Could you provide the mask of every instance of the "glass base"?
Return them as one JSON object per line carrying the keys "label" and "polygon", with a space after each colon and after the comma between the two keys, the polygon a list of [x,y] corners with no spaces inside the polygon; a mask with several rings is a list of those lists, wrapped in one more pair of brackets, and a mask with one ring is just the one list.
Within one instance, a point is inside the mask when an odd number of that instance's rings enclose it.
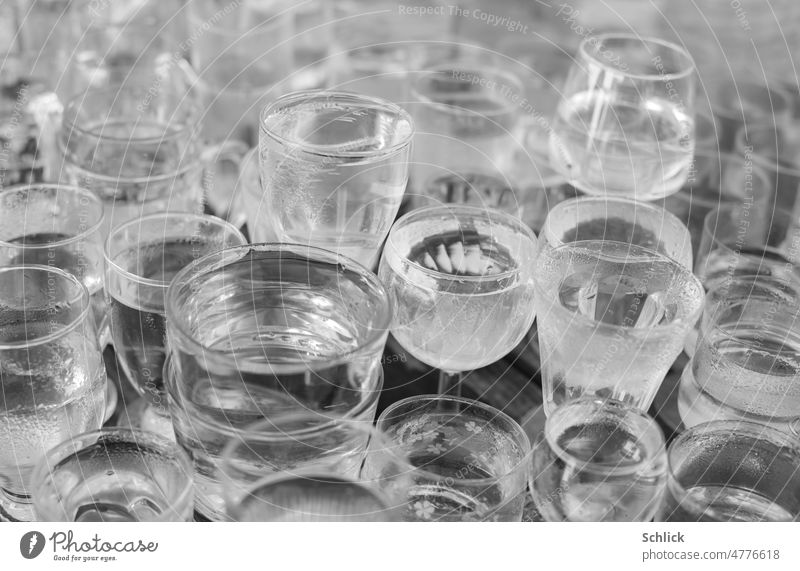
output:
{"label": "glass base", "polygon": [[10,490],[0,489],[0,522],[27,522],[36,521],[36,518],[30,496],[9,491]]}

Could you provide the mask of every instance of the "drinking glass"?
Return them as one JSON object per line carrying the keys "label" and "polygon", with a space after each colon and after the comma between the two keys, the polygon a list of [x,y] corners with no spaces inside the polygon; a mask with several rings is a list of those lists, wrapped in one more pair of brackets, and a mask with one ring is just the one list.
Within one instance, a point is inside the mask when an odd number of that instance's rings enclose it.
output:
{"label": "drinking glass", "polygon": [[693,61],[687,52],[677,45],[657,39],[617,33],[590,36],[582,42],[565,84],[550,135],[550,157],[554,168],[572,184],[587,193],[621,195],[642,200],[655,200],[677,192],[688,176],[694,148],[694,127],[695,71]]}
{"label": "drinking glass", "polygon": [[621,197],[585,196],[564,201],[552,207],[548,214],[541,235],[542,247],[555,248],[565,243],[592,240],[607,240],[628,243],[657,251],[692,269],[692,257],[691,238],[688,230],[680,220],[659,206]]}
{"label": "drinking glass", "polygon": [[716,207],[729,204],[740,205],[748,204],[754,218],[767,218],[771,216],[773,191],[774,187],[766,171],[754,164],[754,161],[744,155],[729,154],[713,150],[696,148],[693,165],[685,184],[675,193],[659,203],[686,225],[690,232],[695,260],[701,242],[704,221],[707,214]]}
{"label": "drinking glass", "polygon": [[0,191],[0,266],[37,264],[60,268],[76,276],[88,290],[96,325],[101,334],[105,315],[105,305],[103,297],[103,273],[101,228],[104,216],[103,203],[87,189],[56,184],[42,183],[13,187]]}
{"label": "drinking glass", "polygon": [[775,124],[767,123],[742,126],[736,136],[736,151],[750,160],[768,174],[772,186],[775,209],[786,210],[800,216],[800,203],[796,200],[800,187],[800,137],[796,134],[797,119],[787,120]]}
{"label": "drinking glass", "polygon": [[545,411],[549,416],[560,404],[584,394],[616,399],[642,410],[647,410],[667,372],[682,350],[684,339],[699,317],[703,306],[704,291],[701,283],[685,266],[661,253],[631,244],[611,241],[581,241],[543,250],[536,262],[534,274],[536,314],[540,349]]}
{"label": "drinking glass", "polygon": [[723,205],[709,212],[705,218],[702,237],[695,265],[695,273],[709,291],[718,283],[736,276],[753,274],[776,277],[786,282],[800,279],[800,217],[784,210],[776,210],[767,216],[760,216],[760,212],[752,210],[749,202],[738,205]]}
{"label": "drinking glass", "polygon": [[[38,33],[44,35],[61,34],[60,45],[54,45],[57,59],[63,66],[50,71],[58,74],[56,91],[62,99],[67,100],[89,87],[106,87],[132,81],[140,73],[148,73],[158,58],[181,58],[182,32],[178,15],[182,8],[183,0],[166,0],[119,3],[94,0],[72,0],[68,2],[59,1],[59,14],[54,22],[41,23]],[[47,44],[57,44],[48,38]]]}
{"label": "drinking glass", "polygon": [[[388,407],[378,418],[377,428],[386,434],[407,457],[413,468],[403,519],[409,521],[521,521],[526,492],[526,482],[530,457],[530,443],[523,429],[506,414],[490,406],[476,401],[448,396],[423,395],[404,399]],[[372,461],[368,455],[367,466]]]}
{"label": "drinking glass", "polygon": [[548,416],[543,433],[534,445],[530,489],[537,509],[545,521],[597,522],[602,521],[650,521],[658,508],[667,478],[667,463],[664,437],[656,422],[644,412],[616,400],[582,397],[565,403]]}
{"label": "drinking glass", "polygon": [[198,135],[199,109],[178,83],[170,83],[175,75],[173,67],[167,64],[159,81],[128,82],[124,87],[91,88],[66,103],[57,140],[63,163],[59,163],[60,178],[74,185],[89,189],[103,201],[106,211],[103,236],[107,237],[112,228],[143,215],[168,211],[200,211],[203,195],[204,171],[216,157],[201,145]]}
{"label": "drinking glass", "polygon": [[664,500],[656,516],[656,521],[686,522],[709,521],[724,522],[733,521],[800,521],[800,445],[796,438],[766,426],[744,421],[715,421],[701,424],[687,430],[674,439],[668,449],[669,472]]}
{"label": "drinking glass", "polygon": [[32,476],[32,493],[38,521],[87,522],[140,522],[191,521],[193,509],[192,467],[188,455],[173,442],[151,432],[114,428],[84,433],[51,449],[38,463]]}
{"label": "drinking glass", "polygon": [[372,426],[371,420],[358,421],[304,413],[291,413],[256,422],[232,438],[224,449],[221,469],[228,515],[235,521],[396,521],[405,502],[413,468],[390,440]]}
{"label": "drinking glass", "polygon": [[133,425],[170,435],[171,428],[162,373],[166,354],[165,339],[166,332],[165,297],[170,280],[188,264],[212,252],[248,243],[241,232],[230,224],[213,216],[174,212],[146,216],[123,224],[113,229],[105,245],[106,296],[109,309],[111,335],[120,367],[139,394],[145,398],[147,405],[131,419]]}
{"label": "drinking glass", "polygon": [[717,138],[720,150],[728,152],[734,151],[737,132],[741,129],[749,130],[761,126],[770,126],[773,130],[778,126],[782,127],[792,121],[793,103],[790,93],[773,82],[767,85],[760,81],[739,77],[733,78],[711,77],[705,76],[702,81],[707,94],[718,132]]}
{"label": "drinking glass", "polygon": [[469,60],[434,64],[416,73],[412,85],[412,111],[416,127],[412,180],[415,206],[437,205],[443,202],[472,203],[513,212],[520,201],[506,175],[515,146],[521,146],[516,137],[522,114],[520,102],[524,101],[522,83],[515,75],[501,68]]}
{"label": "drinking glass", "polygon": [[381,359],[391,317],[388,295],[376,276],[355,262],[326,250],[287,244],[258,244],[231,248],[206,256],[181,271],[171,282],[166,299],[167,335],[170,357],[166,380],[170,410],[178,442],[191,453],[195,467],[198,510],[211,520],[225,517],[217,469],[224,445],[246,426],[262,418],[293,411],[312,411],[321,415],[373,420],[382,383]]}
{"label": "drinking glass", "polygon": [[[187,47],[192,67],[183,64],[192,87],[192,91],[202,107],[202,137],[214,144],[225,142],[227,159],[239,158],[258,143],[258,116],[261,109],[286,91],[291,83],[295,69],[293,59],[295,43],[305,36],[295,34],[294,25],[300,13],[310,8],[309,1],[296,6],[283,0],[276,2],[231,2],[227,0],[197,0],[186,4],[185,16],[189,32]],[[230,209],[235,184],[218,173],[206,188],[208,205],[213,213],[228,220],[233,213]],[[317,31],[317,40],[322,42],[323,31]]]}
{"label": "drinking glass", "polygon": [[104,417],[106,376],[87,289],[76,277],[56,268],[38,265],[0,267],[0,384],[3,390],[0,396],[0,422],[4,428],[0,433],[0,519],[29,521],[33,518],[29,486],[30,474],[35,464],[47,450],[81,432],[99,429]]}
{"label": "drinking glass", "polygon": [[240,2],[232,3],[227,0],[195,0],[187,5],[186,14],[191,37],[197,35],[196,40],[189,45],[189,58],[197,74],[196,87],[205,110],[204,133],[211,140],[237,139],[253,147],[257,142],[258,132],[255,128],[258,122],[258,113],[265,104],[281,94],[279,85],[293,73],[291,42],[293,35],[293,15],[290,4],[284,1],[272,2]]}
{"label": "drinking glass", "polygon": [[371,268],[377,260],[379,250],[399,209],[408,179],[408,165],[413,129],[411,119],[403,109],[387,101],[346,92],[304,91],[286,95],[262,110],[261,118],[259,156],[261,179],[264,191],[266,223],[271,226],[282,241],[301,243],[333,250]]}
{"label": "drinking glass", "polygon": [[537,240],[532,231],[520,220],[502,212],[466,206],[444,205],[417,209],[400,218],[391,229],[379,266],[379,275],[390,294],[393,315],[392,334],[402,347],[420,361],[440,369],[439,393],[459,392],[462,372],[484,367],[500,359],[517,345],[531,327],[534,318],[532,266],[537,254]]}
{"label": "drinking glass", "polygon": [[708,294],[696,347],[691,360],[684,370],[679,392],[678,406],[684,426],[690,427],[711,420],[747,420],[770,425],[800,436],[800,323],[796,322],[800,311],[800,282],[786,282],[774,277],[757,275],[732,278],[714,287]]}

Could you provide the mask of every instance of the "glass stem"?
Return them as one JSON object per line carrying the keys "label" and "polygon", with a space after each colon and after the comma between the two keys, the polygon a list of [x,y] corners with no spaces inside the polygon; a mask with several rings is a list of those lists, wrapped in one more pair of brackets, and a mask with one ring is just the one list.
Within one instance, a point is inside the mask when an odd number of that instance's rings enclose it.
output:
{"label": "glass stem", "polygon": [[450,372],[442,370],[440,371],[438,393],[441,395],[446,395],[460,397],[461,395],[461,390],[462,372]]}

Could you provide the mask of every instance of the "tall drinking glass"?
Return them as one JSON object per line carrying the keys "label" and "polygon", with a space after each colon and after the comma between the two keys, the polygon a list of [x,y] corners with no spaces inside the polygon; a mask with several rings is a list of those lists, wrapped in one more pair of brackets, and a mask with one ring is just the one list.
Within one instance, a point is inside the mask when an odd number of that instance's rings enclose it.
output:
{"label": "tall drinking glass", "polygon": [[388,295],[376,276],[357,263],[328,251],[299,245],[261,244],[231,248],[206,256],[181,271],[171,282],[166,299],[168,347],[171,355],[166,379],[170,410],[178,442],[188,450],[194,461],[197,491],[197,509],[211,519],[225,518],[218,469],[224,445],[252,422],[281,413],[303,411],[334,418],[373,419],[382,382],[381,359],[391,317]]}
{"label": "tall drinking glass", "polygon": [[516,146],[521,146],[515,136],[521,120],[522,83],[515,75],[505,70],[471,62],[451,62],[428,67],[416,73],[412,88],[412,108],[417,132],[415,136],[412,181],[416,206],[436,205],[444,202],[473,204],[516,213],[521,199],[506,176]]}
{"label": "tall drinking glass", "polygon": [[654,420],[636,408],[614,400],[605,400],[594,397],[584,397],[566,402],[547,417],[543,434],[534,446],[530,488],[537,509],[545,521],[595,522],[600,521],[651,521],[663,495],[667,474],[666,448],[663,434]]}
{"label": "tall drinking glass", "polygon": [[784,210],[776,210],[768,216],[761,216],[759,212],[752,210],[750,203],[746,202],[740,205],[723,205],[709,212],[705,218],[702,237],[695,265],[695,273],[709,290],[719,283],[741,275],[752,275],[773,276],[785,282],[800,280],[800,217]]}
{"label": "tall drinking glass", "polygon": [[110,229],[143,215],[168,211],[200,211],[203,194],[203,175],[210,158],[205,155],[198,137],[198,109],[183,89],[168,84],[168,77],[162,82],[145,81],[127,84],[123,87],[92,88],[70,100],[65,106],[58,141],[63,160],[61,179],[90,190],[104,201],[106,212],[103,236],[107,237]]}
{"label": "tall drinking glass", "polygon": [[33,466],[47,450],[81,432],[99,429],[104,417],[106,376],[87,289],[76,277],[59,269],[38,265],[0,267],[0,422],[4,428],[0,432],[0,519],[30,521],[33,517],[29,486]]}
{"label": "tall drinking glass", "polygon": [[704,291],[701,283],[685,266],[662,254],[636,245],[610,241],[583,241],[569,243],[550,250],[544,249],[537,260],[534,273],[537,322],[541,359],[545,411],[549,416],[562,403],[585,394],[614,399],[646,411],[667,372],[683,348],[684,339],[699,317],[703,306]]}
{"label": "tall drinking glass", "polygon": [[379,250],[399,209],[408,179],[408,165],[413,129],[411,119],[403,109],[387,101],[346,92],[302,91],[282,97],[262,111],[260,129],[260,171],[266,202],[264,211],[268,221],[282,241],[301,243],[333,250],[370,268],[377,260]]}
{"label": "tall drinking glass", "polygon": [[405,502],[413,468],[395,444],[372,426],[371,420],[330,419],[306,413],[291,413],[256,422],[231,439],[224,450],[221,469],[228,515],[236,521],[397,521]]}
{"label": "tall drinking glass", "polygon": [[679,393],[678,406],[684,426],[690,427],[711,420],[741,419],[766,424],[800,436],[800,303],[800,282],[785,282],[770,276],[743,276],[718,284],[708,294],[698,340],[692,359],[684,371]]}
{"label": "tall drinking glass", "polygon": [[668,451],[669,473],[665,498],[656,516],[656,521],[688,522],[707,521],[725,522],[734,521],[800,521],[800,445],[796,438],[766,426],[744,421],[715,421],[698,425],[683,432],[670,445]]}
{"label": "tall drinking glass", "polygon": [[572,184],[587,193],[621,195],[642,200],[655,200],[677,192],[688,176],[694,148],[695,68],[690,55],[680,46],[657,39],[617,33],[589,37],[582,42],[563,89],[563,98],[558,107],[550,135],[550,157],[554,168]]}
{"label": "tall drinking glass", "polygon": [[[523,429],[503,412],[477,401],[446,396],[424,395],[407,398],[391,405],[378,417],[377,428],[388,435],[399,450],[406,454],[413,468],[403,519],[409,521],[520,521],[522,517],[530,457],[530,443]],[[372,460],[368,455],[366,463],[368,468]]]}
{"label": "tall drinking glass", "polygon": [[555,248],[565,243],[592,240],[607,240],[628,243],[657,251],[680,262],[689,269],[693,268],[691,240],[688,230],[680,220],[659,206],[620,197],[604,197],[586,196],[564,201],[554,206],[548,214],[541,235],[543,247]]}
{"label": "tall drinking glass", "polygon": [[513,349],[530,329],[534,318],[532,266],[537,254],[537,240],[532,231],[519,219],[497,211],[466,206],[444,205],[417,209],[399,219],[391,229],[380,263],[379,275],[389,292],[393,311],[392,333],[400,345],[417,359],[441,370],[439,392],[459,392],[461,373],[492,364]]}
{"label": "tall drinking glass", "polygon": [[150,215],[121,225],[112,230],[105,247],[106,295],[109,308],[111,334],[118,360],[124,373],[147,404],[137,418],[130,419],[132,424],[163,434],[170,434],[171,429],[162,373],[166,354],[166,332],[165,297],[171,279],[184,267],[210,253],[230,247],[247,244],[240,231],[227,222],[213,216],[174,212]]}
{"label": "tall drinking glass", "polygon": [[39,462],[32,477],[32,486],[35,510],[39,521],[92,522],[190,521],[193,513],[193,494],[191,461],[184,451],[173,442],[151,432],[121,429],[105,429],[82,434],[50,450]]}

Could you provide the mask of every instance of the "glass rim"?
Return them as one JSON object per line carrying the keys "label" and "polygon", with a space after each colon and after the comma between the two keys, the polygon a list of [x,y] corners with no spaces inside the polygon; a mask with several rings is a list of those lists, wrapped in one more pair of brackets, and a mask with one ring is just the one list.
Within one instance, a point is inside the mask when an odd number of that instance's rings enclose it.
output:
{"label": "glass rim", "polygon": [[[168,182],[184,175],[194,170],[202,169],[206,163],[202,158],[198,156],[179,168],[165,173],[153,175],[125,176],[108,175],[101,172],[88,169],[74,162],[68,157],[64,157],[64,160],[69,163],[69,168],[85,174],[84,177],[111,186],[116,186],[120,184],[144,184],[144,185]],[[141,202],[140,204],[145,204],[164,198],[158,196]],[[110,201],[114,202],[119,199],[112,197]]]}
{"label": "glass rim", "polygon": [[[583,58],[604,69],[609,70],[616,74],[637,80],[659,81],[672,81],[688,77],[695,73],[696,67],[694,60],[688,51],[679,44],[651,36],[644,36],[632,33],[616,32],[609,32],[596,35],[592,35],[582,40],[578,48],[578,52]],[[647,73],[639,74],[626,71],[612,65],[596,55],[601,45],[610,40],[617,40],[637,43],[643,46],[651,45],[666,49],[680,56],[684,61],[683,70],[670,73]],[[647,49],[648,54],[653,53]]]}
{"label": "glass rim", "polygon": [[[64,104],[61,134],[57,138],[61,150],[66,152],[65,137],[68,142],[75,131],[79,136],[115,144],[125,144],[127,148],[134,148],[139,145],[161,144],[184,136],[195,131],[199,134],[197,120],[203,112],[201,105],[190,97],[191,87],[179,96],[179,102],[176,109],[169,113],[168,122],[169,129],[159,135],[140,137],[98,134],[81,125],[79,120],[80,114],[91,97],[108,97],[111,101],[111,106],[104,106],[107,112],[103,126],[110,118],[111,109],[126,96],[140,93],[149,94],[153,81],[144,84],[138,81],[118,83],[107,86],[90,86],[72,97]],[[125,124],[138,125],[142,119],[128,118],[123,121]],[[189,138],[190,142],[199,145],[201,139],[196,135]],[[186,114],[186,122],[176,121],[178,116]],[[178,112],[183,104],[188,105],[185,111]]]}
{"label": "glass rim", "polygon": [[82,306],[78,315],[62,328],[46,335],[30,340],[11,342],[0,341],[0,350],[11,350],[47,344],[69,333],[78,327],[82,322],[86,321],[92,309],[90,301],[90,295],[85,285],[75,276],[57,267],[37,264],[25,264],[0,267],[0,274],[21,271],[33,271],[57,274],[61,279],[65,279],[73,285],[78,287],[78,296],[74,299],[67,302],[71,304],[80,300]]}
{"label": "glass rim", "polygon": [[[367,397],[360,401],[343,415],[337,419],[331,418],[331,423],[341,420],[348,420],[359,421],[359,417],[377,404],[384,385],[385,375],[382,367],[378,367],[375,386],[368,391],[362,391]],[[224,434],[226,441],[239,436],[243,429],[221,422],[208,420],[199,416],[192,419],[192,422],[199,424],[215,432]],[[172,395],[170,387],[173,383],[181,401],[184,399],[181,381],[172,382],[175,377],[174,367],[172,365],[173,357],[171,352],[167,352],[163,368],[165,391]],[[182,402],[178,402],[176,398],[176,404],[183,407]]]}
{"label": "glass rim", "polygon": [[[283,442],[293,443],[303,438],[323,435],[333,431],[346,430],[367,436],[368,447],[375,438],[382,444],[381,451],[388,452],[405,468],[414,469],[404,454],[398,452],[399,446],[383,431],[376,427],[371,419],[360,419],[352,417],[330,417],[317,425],[299,429],[292,429],[284,431],[263,432],[259,429],[266,427],[275,427],[275,422],[265,417],[236,430],[236,434],[229,436],[221,454],[221,468],[227,473],[226,467],[230,466],[232,452],[240,447],[248,448],[254,444],[278,443]],[[319,416],[303,411],[287,411],[279,414],[278,418],[292,419],[296,418],[312,420]],[[293,468],[280,471],[285,474],[293,475],[295,470],[318,469],[323,465],[312,465],[301,464]],[[234,472],[240,472],[234,468]]]}
{"label": "glass rim", "polygon": [[[628,207],[633,206],[635,211],[639,209],[655,214],[679,228],[683,228],[686,232],[686,237],[690,238],[688,228],[678,217],[657,203],[646,202],[619,195],[584,195],[560,201],[550,209],[546,217],[540,234],[544,235],[548,241],[551,236],[557,240],[557,244],[553,244],[554,247],[567,243],[552,235],[551,228],[553,224],[553,212],[560,215],[561,211],[580,203],[607,203],[621,204]],[[569,228],[575,228],[571,224]],[[691,248],[690,242],[688,242],[689,248]]]}
{"label": "glass rim", "polygon": [[[775,299],[769,301],[780,308],[793,309],[793,314],[800,314],[800,280],[787,280],[774,275],[750,274],[727,275],[725,280],[713,282],[705,297],[704,317],[700,325],[701,333],[699,341],[703,339],[702,330],[710,329],[718,333],[737,346],[752,348],[759,348],[764,351],[762,344],[758,341],[749,341],[736,336],[734,332],[723,329],[719,322],[720,318],[730,309],[730,304],[733,300],[729,297],[729,290],[734,284],[743,283],[751,284],[750,292],[744,303],[739,305],[744,308],[750,302],[758,284],[769,285],[777,285],[783,291],[789,289],[793,290],[788,294],[794,299]],[[794,328],[800,338],[800,324],[793,320],[792,325],[786,329],[790,331]],[[741,317],[736,320],[734,331],[738,330],[741,324]],[[713,307],[714,314],[706,316],[706,311]],[[721,292],[727,292],[720,296]],[[772,351],[765,351],[772,354]],[[715,303],[710,303],[713,299]]]}
{"label": "glass rim", "polygon": [[[592,395],[585,395],[566,402],[556,408],[546,420],[543,435],[548,445],[558,457],[576,463],[581,471],[614,475],[623,475],[635,473],[646,467],[657,465],[660,459],[666,460],[666,441],[663,433],[657,422],[649,414],[634,406],[612,398],[603,398]],[[593,413],[608,412],[618,419],[617,426],[624,425],[627,419],[635,422],[637,441],[654,440],[657,445],[656,450],[647,450],[647,457],[638,462],[629,465],[615,466],[589,460],[580,460],[561,446],[557,440],[558,434],[554,433],[556,423],[576,409],[587,407]],[[565,427],[572,427],[575,423],[565,423]],[[666,462],[664,462],[664,471],[666,471]]]}
{"label": "glass rim", "polygon": [[[444,403],[451,405],[446,412],[450,412],[454,405],[465,405],[469,408],[475,408],[489,414],[491,421],[499,420],[509,426],[511,430],[503,430],[514,441],[520,446],[521,458],[507,473],[498,476],[482,478],[464,478],[454,479],[459,485],[478,486],[504,480],[511,477],[520,472],[527,473],[532,451],[530,440],[527,434],[518,422],[505,412],[483,402],[462,397],[432,394],[423,394],[404,398],[387,406],[377,418],[375,423],[376,427],[390,439],[394,441],[389,432],[381,426],[390,420],[392,413],[396,413],[400,408],[415,404],[424,405],[415,408],[413,412],[417,412],[429,404]],[[416,467],[409,461],[415,473],[436,481],[448,479],[448,477],[429,470],[423,467]],[[456,408],[460,416],[464,412]],[[406,414],[397,418],[406,418]]]}
{"label": "glass rim", "polygon": [[[297,90],[283,95],[263,107],[259,115],[259,137],[268,137],[281,145],[303,150],[312,154],[344,159],[357,158],[366,160],[389,156],[400,152],[411,145],[415,131],[414,123],[410,114],[398,104],[382,98],[349,91],[323,89]],[[373,108],[396,116],[399,121],[406,121],[410,129],[404,138],[388,147],[379,150],[365,151],[331,150],[330,145],[324,145],[295,140],[285,137],[267,126],[268,119],[298,105],[313,102],[318,100],[329,101],[333,100],[344,101],[348,108]]]}
{"label": "glass rim", "polygon": [[[732,253],[735,251],[729,246],[728,240],[719,238],[715,230],[720,227],[725,218],[719,218],[723,215],[730,220],[743,208],[742,204],[737,202],[721,203],[709,211],[704,217],[702,229],[702,235],[707,236],[711,239],[712,244],[716,244],[720,248]],[[787,222],[786,227],[791,229],[791,222],[800,221],[792,212],[778,208],[773,208],[770,214],[769,223],[770,231],[778,218],[782,222]],[[765,244],[764,247],[770,247]]]}
{"label": "glass rim", "polygon": [[687,441],[696,436],[717,435],[727,435],[726,442],[735,442],[737,438],[745,437],[760,441],[765,441],[776,446],[793,450],[796,456],[796,462],[800,460],[800,442],[796,436],[792,436],[774,427],[747,420],[714,420],[701,423],[688,428],[676,436],[667,449],[667,469],[670,493],[675,489],[681,496],[680,500],[684,501],[688,496],[688,489],[680,481],[676,473],[676,457],[687,445]]}
{"label": "glass rim", "polygon": [[70,237],[46,243],[26,244],[11,243],[0,238],[0,247],[24,250],[35,250],[59,247],[83,240],[98,231],[103,225],[105,221],[104,205],[99,197],[91,191],[80,186],[48,182],[28,183],[13,185],[0,189],[0,201],[15,193],[48,190],[56,191],[56,195],[63,191],[76,194],[81,198],[86,198],[95,208],[99,209],[97,213],[97,220],[92,223],[84,230]]}
{"label": "glass rim", "polygon": [[[440,107],[449,112],[455,112],[463,107],[456,105],[447,104],[421,90],[420,85],[436,74],[446,74],[452,78],[456,73],[469,74],[473,77],[491,77],[495,79],[502,78],[504,82],[503,85],[512,88],[514,93],[520,95],[524,92],[524,82],[511,70],[493,66],[487,63],[475,59],[467,58],[446,62],[438,61],[426,66],[414,75],[410,83],[411,94],[423,104]],[[507,96],[499,98],[506,103],[498,110],[483,110],[479,114],[484,117],[493,117],[511,112],[520,107]]]}
{"label": "glass rim", "polygon": [[[695,148],[693,162],[696,166],[698,157],[715,161],[716,167],[714,171],[722,178],[725,164],[739,163],[742,167],[742,172],[749,167],[752,171],[752,175],[758,178],[762,188],[772,189],[773,185],[768,173],[762,166],[754,161],[749,165],[745,156],[732,152],[709,149]],[[688,187],[688,180],[674,193],[661,200],[679,199],[683,202],[689,201],[702,207],[707,207],[712,210],[720,205],[738,203],[745,197],[734,197],[736,200],[723,200],[724,195],[722,188],[714,189],[719,195],[717,200],[700,200],[694,196],[694,186]],[[754,205],[759,203],[754,194],[753,199]],[[768,202],[768,196],[764,194],[763,202]],[[695,170],[699,178],[700,172]],[[757,158],[752,153],[752,159]],[[753,189],[757,188],[754,182]],[[720,179],[720,187],[722,182]]]}
{"label": "glass rim", "polygon": [[391,226],[383,248],[389,248],[403,261],[413,265],[415,269],[438,280],[456,281],[462,283],[477,283],[507,279],[520,275],[527,270],[522,263],[515,268],[496,274],[475,276],[450,274],[428,268],[414,261],[408,259],[407,255],[402,253],[396,243],[396,233],[405,227],[427,216],[431,216],[431,211],[435,214],[452,213],[461,228],[461,222],[460,215],[470,216],[474,219],[479,219],[487,221],[492,225],[505,223],[509,227],[520,231],[521,237],[529,242],[533,249],[532,256],[536,257],[540,248],[539,241],[532,229],[519,218],[499,210],[468,205],[446,203],[414,209],[397,219]]}
{"label": "glass rim", "polygon": [[[175,211],[168,211],[138,217],[120,224],[111,229],[103,247],[103,256],[108,270],[130,281],[153,288],[167,289],[170,282],[143,277],[120,266],[111,255],[111,243],[120,233],[135,227],[141,228],[144,224],[153,221],[175,219],[181,222],[207,222],[218,228],[226,229],[231,235],[241,239],[243,246],[247,243],[245,238],[241,231],[229,222],[214,215]],[[168,227],[165,223],[163,239],[168,233]]]}
{"label": "glass rim", "polygon": [[[308,245],[284,242],[265,242],[228,247],[206,255],[193,261],[178,272],[170,283],[166,293],[165,310],[172,318],[167,320],[168,327],[180,335],[180,344],[187,344],[194,350],[198,350],[206,356],[226,360],[232,359],[230,352],[210,347],[195,338],[184,319],[184,314],[179,309],[181,305],[178,300],[180,288],[196,285],[198,280],[208,275],[242,259],[245,255],[256,252],[291,253],[297,254],[303,260],[323,262],[335,267],[340,272],[344,270],[351,271],[369,285],[370,289],[379,293],[380,297],[379,303],[384,310],[380,320],[365,339],[359,341],[356,347],[331,359],[323,361],[305,362],[302,370],[316,370],[322,367],[327,368],[341,364],[360,354],[368,347],[375,345],[388,333],[392,319],[392,312],[388,292],[383,284],[375,274],[354,260],[336,252]],[[286,367],[294,368],[293,364]]]}
{"label": "glass rim", "polygon": [[[177,467],[185,478],[185,483],[175,498],[171,498],[170,509],[151,521],[169,521],[166,516],[172,512],[179,513],[174,507],[185,503],[194,493],[194,470],[192,462],[187,453],[177,444],[154,432],[135,428],[117,427],[108,427],[78,434],[49,449],[37,462],[31,474],[31,489],[40,489],[53,479],[53,470],[64,458],[69,457],[71,451],[78,452],[106,436],[117,436],[121,442],[131,442],[137,445],[137,452],[141,452],[140,442],[154,449],[173,460],[173,469]],[[33,503],[36,509],[41,509],[41,494],[32,493]],[[164,491],[159,485],[159,491]]]}
{"label": "glass rim", "polygon": [[[551,303],[547,313],[556,311],[563,315],[570,315],[570,322],[577,321],[582,324],[604,331],[620,332],[640,338],[648,339],[655,335],[667,335],[674,330],[679,330],[685,326],[695,323],[702,313],[705,299],[705,290],[702,284],[693,271],[666,254],[644,247],[625,242],[621,242],[610,240],[582,240],[563,244],[551,249],[543,249],[537,259],[536,265],[538,270],[539,265],[545,256],[553,256],[567,250],[582,250],[594,255],[599,254],[587,249],[584,245],[589,244],[611,243],[636,249],[648,254],[647,259],[656,258],[667,261],[680,270],[695,287],[700,294],[701,301],[695,309],[682,318],[677,318],[666,324],[660,324],[646,328],[627,327],[623,325],[611,324],[588,317],[582,313],[570,311],[559,303]],[[533,279],[536,295],[541,299],[546,298],[544,288],[538,276],[539,272],[535,270]]]}

